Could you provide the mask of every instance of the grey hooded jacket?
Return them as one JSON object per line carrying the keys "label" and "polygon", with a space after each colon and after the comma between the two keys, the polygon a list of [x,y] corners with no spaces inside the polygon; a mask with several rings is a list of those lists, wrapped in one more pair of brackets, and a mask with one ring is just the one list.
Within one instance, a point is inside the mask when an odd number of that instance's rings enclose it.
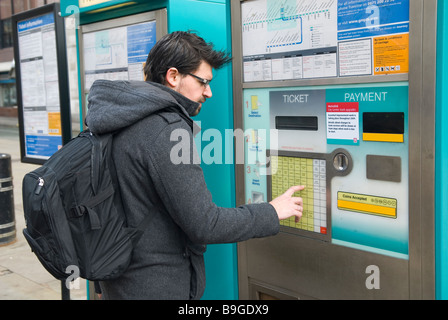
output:
{"label": "grey hooded jacket", "polygon": [[[131,226],[136,226],[148,215],[153,215],[152,220],[135,249],[130,267],[121,278],[100,283],[104,299],[199,299],[203,294],[205,287],[205,273],[203,256],[206,244],[238,242],[252,238],[275,235],[279,230],[279,221],[274,208],[269,203],[246,205],[236,208],[225,208],[216,206],[206,185],[201,167],[192,161],[196,150],[193,139],[193,121],[189,115],[198,107],[197,103],[162,85],[147,82],[117,81],[98,80],[91,86],[86,123],[91,131],[98,134],[118,131],[114,138],[113,151],[125,212]],[[188,132],[191,145],[189,163],[174,164],[170,158],[171,150],[180,143],[178,134],[172,136],[172,132]]]}

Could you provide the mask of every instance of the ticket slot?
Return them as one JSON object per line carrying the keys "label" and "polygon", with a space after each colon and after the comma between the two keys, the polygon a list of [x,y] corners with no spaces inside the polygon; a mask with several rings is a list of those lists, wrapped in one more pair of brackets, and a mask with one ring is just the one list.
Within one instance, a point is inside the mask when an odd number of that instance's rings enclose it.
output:
{"label": "ticket slot", "polygon": [[363,115],[363,140],[366,141],[391,142],[404,142],[404,112],[364,112]]}
{"label": "ticket slot", "polygon": [[314,131],[318,131],[318,117],[314,116],[275,116],[275,123],[276,129],[283,130],[293,130]]}

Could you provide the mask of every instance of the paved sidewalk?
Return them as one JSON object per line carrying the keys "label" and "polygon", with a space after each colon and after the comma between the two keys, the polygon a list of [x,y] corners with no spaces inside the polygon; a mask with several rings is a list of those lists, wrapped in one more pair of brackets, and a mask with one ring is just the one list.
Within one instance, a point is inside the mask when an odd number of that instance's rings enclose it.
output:
{"label": "paved sidewalk", "polygon": [[[18,127],[16,123],[16,119],[10,119],[0,118],[0,153],[5,153],[11,155],[11,161],[14,191],[14,204],[17,236],[15,242],[4,246],[0,246],[0,300],[61,300],[61,281],[57,280],[48,273],[42,266],[34,254],[31,250],[23,236],[22,231],[25,226],[22,204],[21,186],[23,177],[26,173],[35,169],[38,165],[30,164],[25,164],[20,161],[20,143]],[[70,297],[74,300],[83,300],[87,298],[86,285],[86,280],[79,279],[80,288],[70,290]]]}

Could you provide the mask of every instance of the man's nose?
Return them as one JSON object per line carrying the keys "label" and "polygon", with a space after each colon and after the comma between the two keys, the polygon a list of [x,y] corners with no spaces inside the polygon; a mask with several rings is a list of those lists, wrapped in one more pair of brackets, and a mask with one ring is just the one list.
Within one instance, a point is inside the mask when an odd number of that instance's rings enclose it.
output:
{"label": "man's nose", "polygon": [[207,98],[211,98],[212,96],[212,91],[210,85],[207,85],[204,90],[203,95]]}

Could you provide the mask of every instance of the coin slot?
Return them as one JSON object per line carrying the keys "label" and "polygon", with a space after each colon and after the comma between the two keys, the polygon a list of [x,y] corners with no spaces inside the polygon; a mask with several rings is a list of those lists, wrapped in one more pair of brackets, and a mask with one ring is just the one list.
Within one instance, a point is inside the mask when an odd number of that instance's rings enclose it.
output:
{"label": "coin slot", "polygon": [[339,153],[335,155],[333,159],[333,165],[336,170],[342,172],[340,171],[345,171],[349,165],[349,161],[348,157],[344,154],[343,153]]}

